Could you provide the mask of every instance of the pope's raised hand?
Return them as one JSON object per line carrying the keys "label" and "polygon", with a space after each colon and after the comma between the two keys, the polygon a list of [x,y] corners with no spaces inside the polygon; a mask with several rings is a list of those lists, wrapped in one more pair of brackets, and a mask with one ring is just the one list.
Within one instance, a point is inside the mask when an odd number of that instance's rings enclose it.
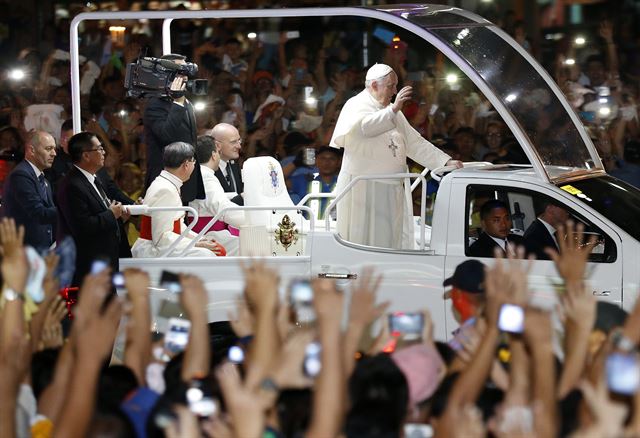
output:
{"label": "pope's raised hand", "polygon": [[413,91],[413,87],[409,86],[405,86],[397,93],[396,97],[392,106],[393,111],[397,113],[397,112],[401,110],[405,102],[411,98]]}

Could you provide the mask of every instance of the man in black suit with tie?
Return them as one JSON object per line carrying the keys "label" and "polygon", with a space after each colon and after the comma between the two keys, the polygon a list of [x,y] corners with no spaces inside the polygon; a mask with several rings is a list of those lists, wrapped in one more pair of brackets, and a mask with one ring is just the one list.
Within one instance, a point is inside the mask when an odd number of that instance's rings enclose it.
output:
{"label": "man in black suit with tie", "polygon": [[220,159],[219,168],[215,173],[223,188],[230,198],[231,201],[238,205],[244,205],[242,196],[243,190],[243,184],[240,167],[237,161],[240,156],[242,141],[238,130],[232,125],[225,123],[219,123],[211,130],[211,134],[219,148]]}
{"label": "man in black suit with tie", "polygon": [[[69,140],[73,135],[73,123],[71,118],[62,123],[60,135],[59,147],[54,160],[52,166],[44,172],[46,177],[53,187],[54,196],[56,195],[58,183],[73,169],[73,164],[68,149],[68,144]],[[97,179],[99,180],[108,198],[119,202],[125,205],[129,205],[134,204],[134,200],[131,199],[123,193],[108,173],[106,168],[102,167],[96,174]],[[120,258],[131,258],[131,252],[123,222],[121,223],[120,236],[121,236],[120,247]],[[86,131],[86,124],[82,120],[81,127],[81,131]]]}
{"label": "man in black suit with tie", "polygon": [[81,132],[71,137],[67,146],[74,166],[60,183],[58,188],[57,197],[60,214],[60,238],[69,235],[73,236],[77,249],[76,271],[73,284],[79,285],[84,277],[90,270],[92,262],[98,258],[107,259],[114,273],[119,267],[118,261],[120,236],[119,219],[128,219],[128,214],[120,202],[109,200],[100,181],[95,175],[104,164],[105,151],[99,140],[93,133]]}
{"label": "man in black suit with tie", "polygon": [[[195,147],[197,136],[196,122],[193,106],[185,96],[184,91],[188,77],[178,74],[171,85],[171,96],[153,97],[148,101],[143,117],[147,147],[147,171],[145,181],[145,191],[163,169],[163,151],[166,146],[174,142],[185,142]],[[197,162],[195,168],[189,180],[184,183],[181,189],[181,198],[184,205],[195,199],[205,199],[206,195],[199,165]],[[186,59],[183,55],[169,54],[160,58],[179,64],[186,64]]]}
{"label": "man in black suit with tie", "polygon": [[499,200],[494,199],[488,201],[483,204],[480,211],[481,223],[483,231],[479,237],[469,248],[468,255],[474,257],[494,257],[494,252],[495,248],[500,248],[505,257],[508,253],[515,252],[516,246],[523,244],[523,240],[520,236],[510,233],[512,222],[507,204]]}
{"label": "man in black suit with tie", "polygon": [[555,204],[548,198],[544,198],[538,205],[538,216],[527,229],[523,236],[527,252],[535,254],[538,260],[550,260],[550,257],[546,254],[545,249],[551,248],[559,252],[559,250],[556,232],[558,226],[565,224],[570,216],[567,210],[562,207]]}
{"label": "man in black suit with tie", "polygon": [[44,175],[43,171],[51,167],[56,155],[56,144],[54,139],[49,133],[42,131],[31,131],[25,146],[25,159],[18,164],[8,176],[4,184],[3,203],[3,215],[14,218],[17,225],[23,225],[25,229],[25,244],[30,245],[40,251],[48,249],[53,243],[55,239],[55,228],[57,220],[57,210],[53,201],[52,190]]}

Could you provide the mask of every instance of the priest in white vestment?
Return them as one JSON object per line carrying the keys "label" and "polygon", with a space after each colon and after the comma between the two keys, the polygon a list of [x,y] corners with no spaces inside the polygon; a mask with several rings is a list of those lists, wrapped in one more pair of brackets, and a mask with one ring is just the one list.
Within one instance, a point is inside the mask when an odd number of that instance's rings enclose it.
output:
{"label": "priest in white vestment", "polygon": [[[214,138],[209,135],[202,135],[197,138],[196,153],[200,165],[206,196],[204,200],[195,199],[188,204],[197,211],[200,217],[193,231],[199,232],[224,208],[239,207],[231,201],[215,174],[218,169],[220,160],[219,148]],[[213,225],[206,234],[214,239],[225,247],[228,256],[239,255],[239,228],[245,224],[245,215],[243,211],[231,210],[225,212]]]}
{"label": "priest in white vestment", "polygon": [[[174,142],[164,148],[163,155],[164,170],[160,174],[151,184],[147,190],[144,199],[144,205],[151,207],[166,207],[183,206],[180,191],[183,183],[188,180],[195,167],[194,148],[189,144],[182,142]],[[141,216],[140,236],[133,245],[132,250],[133,257],[157,257],[177,240],[186,227],[184,223],[185,211],[162,211],[160,212],[151,212],[147,215]],[[206,257],[220,255],[225,255],[225,248],[207,237],[199,241],[185,256],[195,256]],[[178,256],[192,241],[198,235],[191,231],[178,243],[177,248],[168,256]]]}
{"label": "priest in white vestment", "polygon": [[[344,156],[335,191],[339,193],[358,175],[408,173],[407,157],[428,168],[432,169],[446,165],[463,166],[460,161],[454,160],[422,137],[408,122],[401,110],[405,102],[411,98],[412,87],[401,88],[392,104],[392,99],[397,91],[398,78],[392,68],[383,64],[376,64],[367,71],[365,90],[347,101],[341,111],[330,143],[333,147],[344,148]],[[368,180],[357,183],[337,205],[337,229],[341,237],[351,242],[372,246],[399,249],[416,249],[409,181],[393,180]]]}

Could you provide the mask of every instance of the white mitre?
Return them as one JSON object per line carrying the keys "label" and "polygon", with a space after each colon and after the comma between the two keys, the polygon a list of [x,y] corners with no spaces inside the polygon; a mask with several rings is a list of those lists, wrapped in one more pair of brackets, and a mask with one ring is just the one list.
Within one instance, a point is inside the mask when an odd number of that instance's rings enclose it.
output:
{"label": "white mitre", "polygon": [[379,64],[377,63],[368,69],[365,79],[368,81],[371,80],[379,79],[383,77],[388,75],[390,73],[394,70],[389,66],[385,64]]}

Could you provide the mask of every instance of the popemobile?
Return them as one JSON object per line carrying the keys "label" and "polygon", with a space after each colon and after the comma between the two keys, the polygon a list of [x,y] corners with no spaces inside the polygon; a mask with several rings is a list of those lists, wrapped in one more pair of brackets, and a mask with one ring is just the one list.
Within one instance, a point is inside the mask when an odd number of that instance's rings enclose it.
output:
{"label": "popemobile", "polygon": [[[590,291],[600,300],[606,300],[630,310],[636,300],[640,278],[640,191],[608,175],[584,126],[550,76],[520,45],[494,24],[468,11],[440,5],[394,5],[377,8],[324,8],[206,11],[111,12],[83,13],[74,18],[71,27],[72,92],[74,127],[77,132],[80,124],[78,45],[78,25],[85,20],[163,19],[163,53],[170,53],[171,20],[295,18],[341,16],[360,17],[378,26],[410,32],[424,41],[424,51],[440,53],[475,85],[477,92],[504,121],[530,161],[529,165],[491,165],[487,163],[465,163],[464,169],[431,169],[431,178],[440,182],[427,222],[425,174],[377,175],[376,179],[412,179],[412,189],[421,191],[421,214],[415,217],[415,249],[403,250],[364,246],[348,241],[336,234],[331,212],[357,181],[353,181],[342,193],[333,193],[322,222],[314,219],[321,194],[312,194],[294,206],[287,193],[279,162],[268,157],[251,158],[244,163],[245,207],[249,225],[240,229],[240,257],[182,257],[170,250],[156,258],[120,259],[121,269],[136,267],[148,271],[154,283],[151,293],[156,328],[163,331],[167,318],[180,314],[176,295],[160,281],[162,271],[194,273],[203,278],[209,294],[208,315],[210,321],[225,320],[241,296],[244,276],[239,262],[249,263],[251,258],[259,258],[280,271],[283,297],[287,294],[290,282],[298,278],[333,277],[346,292],[365,266],[372,266],[384,274],[378,299],[391,301],[391,311],[410,311],[426,307],[432,314],[437,338],[447,339],[457,325],[444,294],[443,282],[463,260],[469,259],[469,248],[478,236],[477,204],[488,198],[500,199],[509,206],[515,234],[521,234],[536,218],[534,206],[547,200],[565,209],[575,221],[584,223],[587,233],[597,235],[598,242],[588,261]],[[552,260],[536,260],[529,274],[533,302],[552,309],[556,301],[560,279]],[[133,207],[132,214],[149,213],[147,206]],[[491,258],[481,258],[482,263],[491,264]]]}

